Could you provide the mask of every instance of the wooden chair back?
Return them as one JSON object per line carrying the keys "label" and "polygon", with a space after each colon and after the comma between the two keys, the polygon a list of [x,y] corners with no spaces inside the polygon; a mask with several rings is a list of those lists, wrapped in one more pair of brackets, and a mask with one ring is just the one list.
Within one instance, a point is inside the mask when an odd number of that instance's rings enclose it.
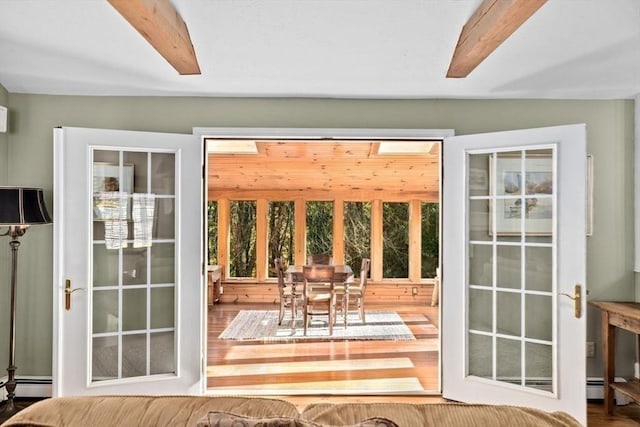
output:
{"label": "wooden chair back", "polygon": [[329,265],[333,264],[333,259],[331,255],[327,254],[311,254],[307,256],[307,264],[310,265]]}

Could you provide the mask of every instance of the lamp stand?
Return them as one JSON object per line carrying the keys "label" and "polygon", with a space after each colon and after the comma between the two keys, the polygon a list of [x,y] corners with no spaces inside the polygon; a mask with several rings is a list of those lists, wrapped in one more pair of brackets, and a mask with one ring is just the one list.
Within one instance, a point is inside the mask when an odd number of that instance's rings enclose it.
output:
{"label": "lamp stand", "polygon": [[15,405],[14,401],[16,385],[15,372],[17,368],[15,365],[15,322],[17,283],[17,256],[20,243],[17,238],[25,234],[26,228],[11,226],[8,232],[2,235],[10,235],[12,240],[9,243],[11,250],[11,289],[10,312],[10,333],[9,338],[10,342],[9,349],[9,365],[7,369],[8,375],[8,380],[5,386],[7,394],[7,400],[2,409],[2,416],[8,417],[16,413],[20,410]]}

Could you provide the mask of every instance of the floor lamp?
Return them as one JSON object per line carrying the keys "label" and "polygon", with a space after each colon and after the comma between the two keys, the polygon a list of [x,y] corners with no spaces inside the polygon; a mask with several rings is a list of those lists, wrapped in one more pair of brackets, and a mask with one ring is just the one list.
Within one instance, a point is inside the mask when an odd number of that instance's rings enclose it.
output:
{"label": "floor lamp", "polygon": [[8,227],[7,231],[0,236],[8,236],[12,239],[9,243],[11,250],[11,282],[9,353],[8,379],[6,384],[7,400],[1,412],[5,416],[18,412],[14,402],[16,384],[15,375],[16,368],[15,363],[15,326],[17,271],[17,254],[20,243],[18,238],[25,234],[29,226],[39,224],[49,224],[51,220],[44,203],[43,193],[42,189],[36,188],[14,187],[0,187],[0,228]]}

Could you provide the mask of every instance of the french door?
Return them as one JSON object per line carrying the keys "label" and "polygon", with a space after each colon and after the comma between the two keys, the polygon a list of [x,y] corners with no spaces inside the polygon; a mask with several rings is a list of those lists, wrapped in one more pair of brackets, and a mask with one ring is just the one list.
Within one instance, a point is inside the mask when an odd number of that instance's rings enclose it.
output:
{"label": "french door", "polygon": [[54,129],[54,340],[53,395],[132,394],[202,394],[203,319],[202,228],[202,146],[195,136],[170,134],[75,128]]}
{"label": "french door", "polygon": [[518,405],[570,413],[586,426],[585,306],[586,254],[585,215],[586,150],[584,124],[446,138],[443,145],[442,335],[443,397],[458,401],[478,403]]}

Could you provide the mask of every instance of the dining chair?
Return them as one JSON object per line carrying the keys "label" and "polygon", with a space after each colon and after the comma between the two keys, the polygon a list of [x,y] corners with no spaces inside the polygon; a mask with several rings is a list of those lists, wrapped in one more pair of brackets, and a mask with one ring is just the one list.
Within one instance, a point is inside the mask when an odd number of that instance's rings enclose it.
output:
{"label": "dining chair", "polygon": [[[335,321],[335,304],[336,296],[334,288],[334,281],[335,267],[326,265],[305,265],[303,268],[304,284],[303,293],[303,309],[304,335],[307,335],[308,324],[312,317],[318,315],[327,316],[329,335],[333,335],[333,325]],[[321,286],[316,286],[320,284],[324,284]],[[312,289],[314,284],[317,285]]]}
{"label": "dining chair", "polygon": [[311,254],[307,256],[307,264],[310,265],[329,265],[333,264],[333,258],[331,255],[327,254]]}
{"label": "dining chair", "polygon": [[295,320],[296,320],[298,300],[302,300],[302,293],[296,287],[296,283],[286,280],[285,273],[282,262],[282,259],[278,257],[274,259],[274,265],[277,273],[280,302],[278,324],[281,325],[287,308],[291,308],[292,320],[292,325],[295,325]]}
{"label": "dining chair", "polygon": [[366,258],[363,258],[361,264],[359,282],[356,284],[347,283],[335,285],[336,299],[336,305],[337,303],[337,299],[341,299],[341,311],[344,317],[345,328],[347,325],[347,318],[350,305],[350,299],[353,298],[357,308],[359,317],[363,323],[366,323],[364,300],[367,282],[370,266],[370,259]]}

